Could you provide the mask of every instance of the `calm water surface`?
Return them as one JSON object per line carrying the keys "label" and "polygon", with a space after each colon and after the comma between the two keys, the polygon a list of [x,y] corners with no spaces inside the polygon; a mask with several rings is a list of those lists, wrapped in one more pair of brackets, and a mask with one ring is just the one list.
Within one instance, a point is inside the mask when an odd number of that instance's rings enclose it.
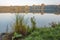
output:
{"label": "calm water surface", "polygon": [[[20,13],[20,15],[26,15],[24,17],[24,21],[25,23],[26,21],[27,25],[31,26],[30,18],[34,16],[36,20],[36,24],[38,27],[49,26],[49,23],[56,22],[56,23],[60,22],[60,15],[57,15],[53,13],[45,13],[42,15],[39,13],[40,14],[36,13],[35,14],[31,13],[26,14],[24,13]],[[10,32],[12,27],[11,26],[15,21],[15,17],[16,17],[14,13],[1,13],[0,16],[0,32],[6,32],[7,25],[8,27],[9,25],[8,29],[9,27],[9,32]]]}

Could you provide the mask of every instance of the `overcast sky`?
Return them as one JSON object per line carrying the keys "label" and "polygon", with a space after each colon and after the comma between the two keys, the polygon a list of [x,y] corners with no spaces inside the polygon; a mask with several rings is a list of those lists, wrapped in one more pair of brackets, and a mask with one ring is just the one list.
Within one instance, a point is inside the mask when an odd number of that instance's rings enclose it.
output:
{"label": "overcast sky", "polygon": [[36,4],[37,5],[43,3],[47,4],[45,5],[49,4],[51,5],[52,4],[56,4],[56,5],[60,4],[60,0],[0,0],[0,6],[13,5],[13,6],[16,5],[31,5]]}

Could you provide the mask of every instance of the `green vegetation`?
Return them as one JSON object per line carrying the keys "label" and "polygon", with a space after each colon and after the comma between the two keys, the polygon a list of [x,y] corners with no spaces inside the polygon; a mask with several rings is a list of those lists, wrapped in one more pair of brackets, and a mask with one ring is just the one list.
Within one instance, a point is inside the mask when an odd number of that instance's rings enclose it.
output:
{"label": "green vegetation", "polygon": [[23,22],[24,16],[22,16],[20,17],[17,13],[16,15],[16,22],[14,28],[15,26],[15,32],[16,32],[23,35],[23,36],[27,34],[27,33],[26,30],[27,32],[26,26]]}
{"label": "green vegetation", "polygon": [[51,28],[53,27],[49,28],[39,28],[33,32],[27,37],[23,40],[60,40],[60,26],[56,26],[56,28]]}
{"label": "green vegetation", "polygon": [[[51,23],[51,27],[49,27],[37,28],[36,23],[34,17],[31,18],[31,22],[32,26],[30,29],[28,25],[27,27],[26,23],[25,25],[23,21],[24,17],[25,16],[18,17],[20,16],[16,15],[16,22],[14,27],[15,27],[14,35],[16,32],[17,36],[19,33],[21,35],[19,39],[28,40],[60,40],[60,23],[56,24],[57,23]],[[13,36],[16,37],[16,35]],[[17,38],[17,40],[18,40],[18,39]]]}
{"label": "green vegetation", "polygon": [[36,23],[34,19],[34,17],[31,18],[32,28],[32,30],[33,32],[36,28]]}
{"label": "green vegetation", "polygon": [[33,31],[35,32],[32,32],[29,36],[24,39],[25,40],[60,40],[60,23],[56,24],[57,23],[52,23],[51,27],[47,28],[48,27],[40,28],[35,28],[38,29]]}

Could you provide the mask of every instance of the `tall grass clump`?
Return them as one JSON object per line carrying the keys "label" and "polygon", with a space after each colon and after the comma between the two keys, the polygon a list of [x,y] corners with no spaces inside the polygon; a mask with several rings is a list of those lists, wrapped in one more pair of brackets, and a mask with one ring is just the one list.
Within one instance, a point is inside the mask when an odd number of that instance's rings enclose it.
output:
{"label": "tall grass clump", "polygon": [[36,28],[36,22],[34,21],[36,21],[34,17],[35,16],[31,17],[31,18],[32,30],[33,32]]}
{"label": "tall grass clump", "polygon": [[18,14],[16,14],[16,21],[14,26],[15,30],[14,32],[24,35],[26,35],[26,29],[27,31],[26,26],[23,21],[24,18],[25,17]]}
{"label": "tall grass clump", "polygon": [[30,33],[36,29],[36,23],[34,17],[31,17],[31,21],[32,27],[31,29],[30,27],[25,24],[27,23],[24,23],[24,14],[23,16],[18,14],[16,14],[16,18],[15,25],[14,24],[15,31],[13,32],[16,32],[23,35],[23,36],[26,35],[30,34]]}

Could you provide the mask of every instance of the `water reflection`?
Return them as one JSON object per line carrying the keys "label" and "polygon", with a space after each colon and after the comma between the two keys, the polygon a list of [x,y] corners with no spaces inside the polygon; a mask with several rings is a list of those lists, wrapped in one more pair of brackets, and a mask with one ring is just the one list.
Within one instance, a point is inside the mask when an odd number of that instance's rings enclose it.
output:
{"label": "water reflection", "polygon": [[[34,16],[36,20],[37,25],[38,27],[49,26],[49,23],[54,22],[58,23],[59,21],[60,23],[60,15],[57,15],[53,13],[42,13],[44,14],[38,13],[27,13],[29,14],[24,13],[20,13],[20,15],[25,15],[24,18],[24,22],[28,24],[27,25],[31,26],[30,18]],[[8,26],[10,32],[11,30],[11,23],[12,25],[15,21],[15,14],[13,13],[14,14],[8,13],[4,13],[0,14],[0,32],[6,32],[7,25],[8,23],[9,28]],[[26,22],[26,20],[27,20],[27,21]]]}
{"label": "water reflection", "polygon": [[[13,21],[15,16],[14,14],[6,13],[1,13],[0,16],[0,32],[5,32],[7,27],[7,25],[11,26],[9,25],[15,21]],[[10,30],[10,27],[9,28]]]}

